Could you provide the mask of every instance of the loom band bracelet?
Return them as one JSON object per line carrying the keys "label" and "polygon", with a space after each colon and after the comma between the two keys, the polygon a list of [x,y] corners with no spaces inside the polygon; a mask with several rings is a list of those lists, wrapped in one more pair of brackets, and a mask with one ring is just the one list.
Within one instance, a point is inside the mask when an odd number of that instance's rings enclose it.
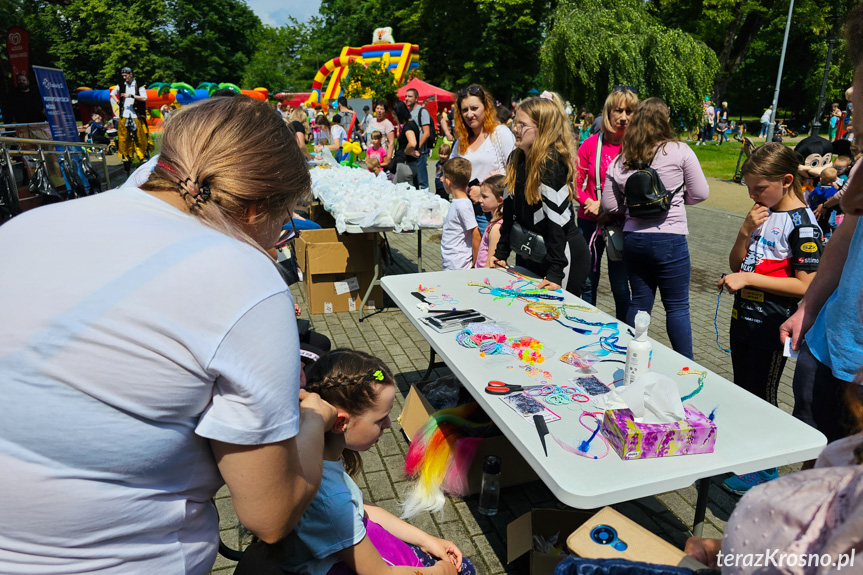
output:
{"label": "loom band bracelet", "polygon": [[550,396],[554,394],[557,386],[551,385],[544,385],[538,388],[537,387],[531,388],[527,390],[528,394],[534,397],[541,396]]}
{"label": "loom band bracelet", "polygon": [[575,393],[570,396],[572,400],[578,403],[586,403],[590,401],[590,397],[582,393]]}
{"label": "loom band bracelet", "polygon": [[569,404],[571,401],[566,395],[558,394],[554,394],[552,395],[548,395],[543,398],[545,402],[551,405],[560,406]]}

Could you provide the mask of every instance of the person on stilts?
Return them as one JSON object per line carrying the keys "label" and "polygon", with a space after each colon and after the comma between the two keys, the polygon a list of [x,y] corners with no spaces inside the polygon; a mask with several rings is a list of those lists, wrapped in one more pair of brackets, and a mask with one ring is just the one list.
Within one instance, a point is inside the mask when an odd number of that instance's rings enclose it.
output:
{"label": "person on stilts", "polygon": [[132,160],[136,158],[141,162],[150,157],[149,150],[150,143],[148,127],[146,121],[146,90],[143,83],[135,79],[132,69],[124,66],[121,70],[122,80],[111,91],[111,99],[119,105],[119,122],[118,127],[119,153],[123,161],[127,174],[131,172]]}

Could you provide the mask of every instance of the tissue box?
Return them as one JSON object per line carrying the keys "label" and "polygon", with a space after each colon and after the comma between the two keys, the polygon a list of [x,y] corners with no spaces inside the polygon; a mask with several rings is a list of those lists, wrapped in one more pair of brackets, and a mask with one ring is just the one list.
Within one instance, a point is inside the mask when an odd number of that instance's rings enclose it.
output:
{"label": "tissue box", "polygon": [[612,447],[622,459],[628,460],[714,452],[717,430],[716,424],[691,405],[684,404],[685,419],[674,423],[650,424],[635,422],[631,409],[607,410],[603,417],[602,433]]}

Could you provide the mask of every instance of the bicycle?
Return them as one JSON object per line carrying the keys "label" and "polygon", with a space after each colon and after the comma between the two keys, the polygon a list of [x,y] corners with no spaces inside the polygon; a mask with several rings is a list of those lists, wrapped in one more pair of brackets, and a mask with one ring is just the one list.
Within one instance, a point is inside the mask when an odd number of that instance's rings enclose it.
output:
{"label": "bicycle", "polygon": [[787,137],[792,138],[797,137],[798,134],[785,124],[779,124],[779,132],[782,137]]}

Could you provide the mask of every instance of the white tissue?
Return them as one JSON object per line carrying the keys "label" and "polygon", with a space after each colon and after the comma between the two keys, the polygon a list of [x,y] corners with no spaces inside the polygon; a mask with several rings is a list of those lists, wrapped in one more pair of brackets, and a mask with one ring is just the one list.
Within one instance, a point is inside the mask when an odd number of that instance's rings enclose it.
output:
{"label": "white tissue", "polygon": [[597,407],[603,411],[628,408],[633,412],[634,422],[650,424],[671,423],[685,419],[685,414],[676,382],[667,376],[653,372],[648,372],[639,378],[629,386],[614,388],[607,394],[594,398]]}

